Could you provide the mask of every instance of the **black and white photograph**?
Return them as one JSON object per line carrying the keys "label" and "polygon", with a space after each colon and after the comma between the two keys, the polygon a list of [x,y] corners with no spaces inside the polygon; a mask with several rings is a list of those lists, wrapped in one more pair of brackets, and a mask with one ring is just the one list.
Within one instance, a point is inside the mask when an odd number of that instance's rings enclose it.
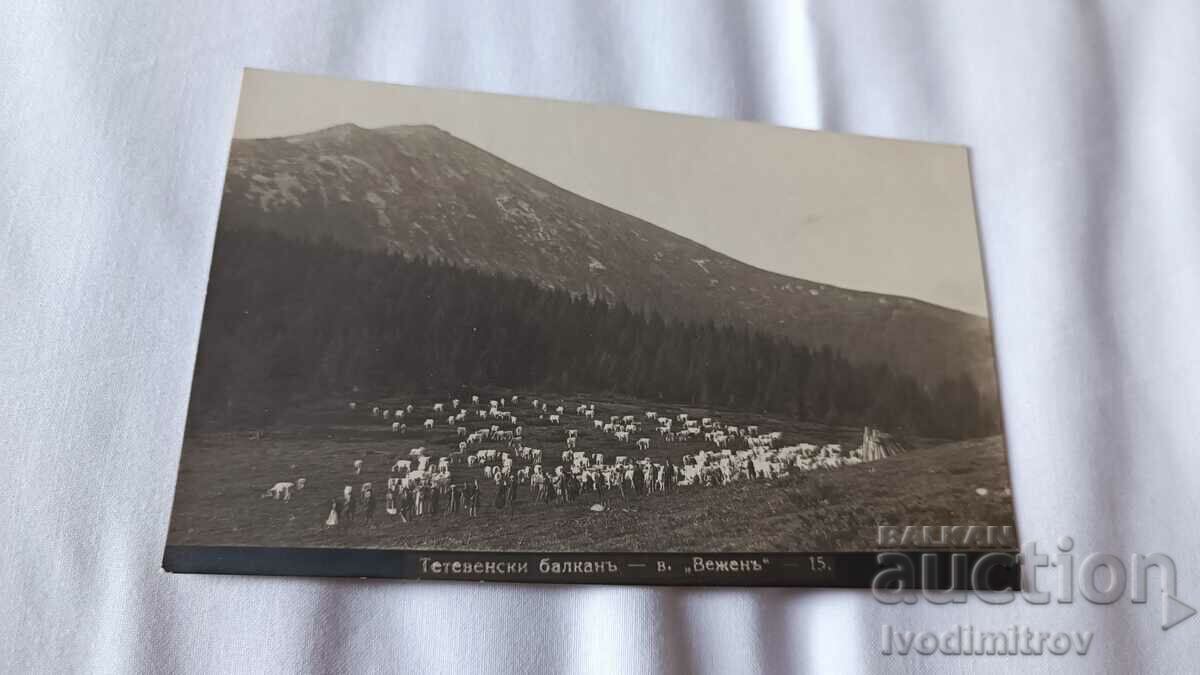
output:
{"label": "black and white photograph", "polygon": [[524,553],[861,553],[880,550],[879,529],[948,524],[997,528],[1015,548],[1013,509],[987,300],[966,149],[607,107],[246,70],[228,159],[167,546]]}

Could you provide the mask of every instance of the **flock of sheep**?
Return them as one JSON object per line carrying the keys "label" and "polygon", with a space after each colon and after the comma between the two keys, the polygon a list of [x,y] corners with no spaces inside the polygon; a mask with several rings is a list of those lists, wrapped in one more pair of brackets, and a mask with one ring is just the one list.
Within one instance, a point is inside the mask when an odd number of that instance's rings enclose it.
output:
{"label": "flock of sheep", "polygon": [[[745,480],[777,478],[794,470],[831,469],[864,461],[862,447],[846,452],[839,444],[809,444],[783,445],[783,433],[761,431],[757,425],[728,425],[715,418],[692,419],[685,412],[668,417],[649,410],[640,415],[598,415],[594,404],[554,405],[533,398],[520,412],[534,423],[562,427],[562,451],[552,451],[527,446],[517,411],[522,399],[515,395],[481,403],[479,396],[434,403],[418,414],[413,404],[398,407],[375,405],[363,411],[357,401],[347,404],[352,414],[368,413],[400,436],[409,433],[408,423],[419,421],[420,429],[453,428],[457,442],[448,453],[435,457],[424,447],[413,448],[390,463],[386,497],[388,514],[406,515],[404,505],[416,499],[415,515],[421,515],[421,494],[436,506],[440,497],[456,507],[460,492],[478,498],[478,480],[455,484],[455,467],[473,467],[497,487],[496,508],[512,504],[518,486],[527,485],[535,502],[571,502],[584,493],[593,493],[599,502],[592,509],[601,511],[607,494],[645,494],[670,491],[677,486],[710,486]],[[704,441],[704,449],[678,457],[678,462],[622,454],[608,458],[604,453],[582,450],[579,426],[602,433],[640,453],[648,453],[654,445]],[[338,511],[368,502],[373,513],[372,484],[364,483],[356,500],[351,486],[345,486],[333,500],[329,523]],[[287,501],[306,486],[305,477],[273,484],[262,496]],[[363,473],[364,459],[355,459],[352,465],[355,476]]]}

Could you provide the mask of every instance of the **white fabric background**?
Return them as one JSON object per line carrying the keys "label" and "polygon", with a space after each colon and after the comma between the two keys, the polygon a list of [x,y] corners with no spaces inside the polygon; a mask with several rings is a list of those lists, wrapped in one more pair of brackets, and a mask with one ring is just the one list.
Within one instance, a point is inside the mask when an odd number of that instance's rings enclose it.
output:
{"label": "white fabric background", "polygon": [[[1179,565],[1181,599],[1200,606],[1200,549],[1195,415],[1200,409],[1195,335],[1200,328],[1200,5],[1192,2],[876,2],[752,3],[650,2],[54,2],[11,0],[0,5],[0,598],[0,669],[12,672],[477,671],[928,671],[967,666],[975,670],[1185,671],[1200,657],[1200,619],[1161,632],[1158,604],[1029,606],[884,607],[859,591],[729,590],[525,586],[167,575],[159,571],[241,66],[599,102],[971,146],[999,354],[1021,535],[1046,547],[1071,534],[1079,551],[1168,552]],[[1095,630],[1089,657],[886,657],[879,654],[882,623],[910,630],[941,630],[963,622],[994,631],[1018,622],[1042,630]]]}

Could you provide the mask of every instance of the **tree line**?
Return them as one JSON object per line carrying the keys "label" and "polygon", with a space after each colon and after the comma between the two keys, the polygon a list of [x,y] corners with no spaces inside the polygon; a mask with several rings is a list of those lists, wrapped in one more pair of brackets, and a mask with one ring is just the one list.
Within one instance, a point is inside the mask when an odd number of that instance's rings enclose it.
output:
{"label": "tree line", "polygon": [[985,401],[966,373],[929,388],[883,363],[853,364],[828,346],[810,347],[743,327],[673,320],[538,285],[531,281],[460,268],[424,259],[345,247],[331,240],[300,240],[252,227],[218,229],[190,408],[191,421],[232,427],[268,425],[290,407],[356,390],[367,396],[427,393],[442,397],[463,387],[501,387],[515,390],[622,394],[650,400],[782,414],[826,424],[879,426],[892,432],[965,439],[999,432],[995,401]]}

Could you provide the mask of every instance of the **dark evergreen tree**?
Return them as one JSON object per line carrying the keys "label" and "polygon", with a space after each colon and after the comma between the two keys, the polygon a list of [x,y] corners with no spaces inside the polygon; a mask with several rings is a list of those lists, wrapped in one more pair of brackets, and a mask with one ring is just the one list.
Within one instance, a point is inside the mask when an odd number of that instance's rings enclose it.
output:
{"label": "dark evergreen tree", "polygon": [[927,388],[884,364],[853,364],[826,345],[814,349],[741,326],[669,321],[658,315],[541,287],[527,280],[492,275],[424,260],[347,248],[331,240],[303,241],[252,228],[221,229],[218,233],[191,401],[192,419],[231,427],[268,425],[290,406],[347,393],[359,385],[367,396],[406,393],[443,395],[466,385],[622,394],[657,400],[778,413],[829,424],[871,424],[902,433],[957,438],[995,434],[999,429],[996,401],[984,400],[967,374]]}

